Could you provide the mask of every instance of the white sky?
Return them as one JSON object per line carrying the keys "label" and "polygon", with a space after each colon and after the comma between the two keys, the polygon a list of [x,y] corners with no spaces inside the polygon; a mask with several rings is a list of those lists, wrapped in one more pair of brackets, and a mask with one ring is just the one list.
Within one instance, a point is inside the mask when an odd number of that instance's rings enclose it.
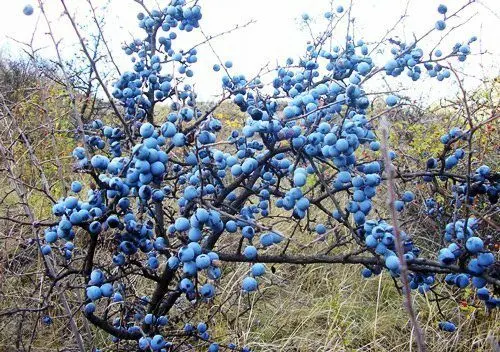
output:
{"label": "white sky", "polygon": [[[323,13],[330,8],[330,0],[200,0],[203,16],[201,27],[207,35],[212,35],[255,19],[256,23],[213,41],[213,46],[222,60],[230,59],[234,62],[233,73],[242,73],[251,78],[269,61],[274,68],[277,59],[281,64],[289,56],[296,58],[304,52],[306,43],[309,38],[307,31],[301,30],[300,19],[302,12],[316,18],[313,28],[324,28]],[[465,64],[458,64],[457,60],[452,61],[471,75],[479,77],[500,75],[499,55],[500,0],[480,0],[463,12],[461,16],[448,23],[449,28],[473,16],[471,20],[446,38],[440,47],[445,54],[456,41],[465,42],[474,34],[480,38],[472,48],[473,53],[488,50],[488,54],[481,56],[471,56]],[[33,44],[38,48],[48,48],[41,51],[44,56],[55,57],[38,9],[29,17],[22,14],[23,5],[30,3],[35,6],[36,0],[0,0],[0,49],[13,57],[20,54],[20,45],[10,38],[25,42],[30,40],[38,20],[38,31]],[[394,24],[404,11],[407,0],[354,0],[353,15],[355,19],[356,38],[370,42],[379,39]],[[106,24],[105,31],[112,51],[123,71],[131,69],[130,61],[120,49],[120,44],[138,34],[136,15],[140,6],[132,0],[112,0],[106,11]],[[448,13],[452,13],[468,0],[409,0],[408,19],[393,32],[403,38],[412,38],[413,33],[418,36],[432,27],[441,16],[436,10],[440,2],[448,6]],[[199,61],[194,67],[197,91],[202,99],[211,99],[220,92],[220,74],[212,73],[211,66],[217,62],[209,47],[205,46],[199,52]],[[75,37],[67,19],[61,15],[62,7],[59,0],[45,0],[47,13],[51,19],[55,35],[64,49],[62,54],[67,58],[72,58],[79,48],[75,43]],[[455,93],[447,82],[438,82],[434,79],[421,84],[407,93],[413,98],[421,98],[430,101]],[[91,25],[88,16],[88,0],[65,0],[80,24]],[[202,40],[201,34],[192,32],[188,35],[182,33],[176,41],[178,49],[180,41],[189,44]],[[409,86],[411,80],[403,74],[399,78],[386,81],[392,89]],[[441,38],[444,32],[437,32],[426,39],[424,48],[432,48]],[[333,35],[341,41],[345,34],[345,23]],[[99,12],[107,0],[92,0]],[[334,8],[339,5],[348,6],[348,0],[333,0]],[[150,4],[158,1],[162,7],[169,3],[165,0],[149,0]],[[471,78],[469,86],[477,86],[480,82]],[[189,45],[181,45],[186,49]]]}

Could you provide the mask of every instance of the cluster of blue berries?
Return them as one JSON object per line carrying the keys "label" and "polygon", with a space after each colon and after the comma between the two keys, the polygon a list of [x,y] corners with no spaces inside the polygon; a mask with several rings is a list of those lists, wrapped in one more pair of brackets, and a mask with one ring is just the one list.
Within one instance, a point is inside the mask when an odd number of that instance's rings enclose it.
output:
{"label": "cluster of blue berries", "polygon": [[[377,254],[383,256],[385,261],[385,266],[389,271],[392,276],[397,277],[400,275],[401,265],[400,261],[396,253],[396,239],[393,226],[382,220],[378,221],[374,220],[369,220],[364,223],[361,233],[363,234],[366,246],[371,249]],[[420,249],[415,245],[411,239],[405,232],[401,232],[400,235],[404,245],[404,256],[406,261],[411,261],[418,257],[420,253]],[[373,274],[377,275],[381,272],[380,268],[374,267],[374,269],[364,268],[361,273],[365,277],[369,277]]]}
{"label": "cluster of blue berries", "polygon": [[470,218],[466,219],[460,219],[447,224],[445,229],[444,240],[450,244],[446,247],[441,249],[438,256],[439,261],[446,265],[454,264],[460,260],[467,262],[468,273],[448,274],[445,281],[460,288],[465,288],[471,283],[477,290],[478,299],[484,300],[488,308],[500,307],[500,300],[490,296],[489,291],[485,288],[487,281],[480,276],[496,263],[495,255],[490,251],[488,251],[482,239],[476,236],[479,224],[477,218]]}

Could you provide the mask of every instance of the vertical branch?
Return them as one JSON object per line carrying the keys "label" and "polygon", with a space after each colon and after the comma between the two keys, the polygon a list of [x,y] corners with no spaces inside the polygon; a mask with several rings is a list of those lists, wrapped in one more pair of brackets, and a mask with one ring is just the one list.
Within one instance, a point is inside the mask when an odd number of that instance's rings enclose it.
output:
{"label": "vertical branch", "polygon": [[381,147],[384,160],[384,164],[387,176],[387,184],[388,202],[394,231],[397,255],[399,259],[401,268],[401,280],[403,287],[404,305],[409,315],[411,324],[414,330],[418,349],[421,352],[426,351],[426,347],[423,333],[420,327],[414,310],[412,305],[411,292],[408,280],[408,270],[407,263],[404,256],[404,249],[399,227],[398,222],[398,216],[395,207],[396,195],[395,190],[393,166],[390,159],[388,146],[389,130],[387,119],[383,116],[381,123],[382,130]]}
{"label": "vertical branch", "polygon": [[465,197],[466,212],[464,224],[464,228],[467,228],[467,224],[469,219],[470,214],[469,197],[470,197],[471,179],[472,163],[473,147],[472,143],[475,130],[471,111],[468,102],[467,94],[465,89],[459,76],[450,64],[450,69],[453,73],[458,83],[462,97],[461,96],[461,101],[465,109],[466,117],[470,132],[467,138],[467,145],[468,153],[467,158],[466,183],[467,185]]}

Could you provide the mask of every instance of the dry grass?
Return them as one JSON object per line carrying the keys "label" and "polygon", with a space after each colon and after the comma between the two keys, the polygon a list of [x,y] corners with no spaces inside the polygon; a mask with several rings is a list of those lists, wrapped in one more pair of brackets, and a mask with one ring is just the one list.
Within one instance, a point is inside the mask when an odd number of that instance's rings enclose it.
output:
{"label": "dry grass", "polygon": [[[261,282],[260,293],[250,297],[240,296],[237,308],[224,320],[218,320],[216,330],[220,335],[227,335],[260,351],[416,351],[406,312],[402,305],[402,299],[388,274],[367,280],[360,277],[359,268],[348,266],[313,265],[305,267],[295,266],[276,266],[276,274],[269,275]],[[477,308],[459,309],[454,301],[440,303],[444,315],[457,323],[457,332],[451,334],[437,330],[437,323],[443,319],[434,303],[427,300],[425,296],[413,293],[414,301],[419,313],[419,320],[425,333],[429,351],[491,351],[500,334],[500,316],[497,310],[487,315],[479,302]],[[235,271],[240,273],[228,281],[240,280],[245,270],[240,267]],[[250,310],[231,324],[231,320],[249,306]],[[232,286],[235,282],[226,284],[226,288]]]}

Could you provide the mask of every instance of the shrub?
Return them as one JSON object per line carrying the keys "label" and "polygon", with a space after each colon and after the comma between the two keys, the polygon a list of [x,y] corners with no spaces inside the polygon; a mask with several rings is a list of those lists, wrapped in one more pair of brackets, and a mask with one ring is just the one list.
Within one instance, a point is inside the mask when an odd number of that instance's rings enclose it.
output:
{"label": "shrub", "polygon": [[[233,72],[230,60],[213,65],[220,74],[224,93],[219,104],[232,100],[246,118],[243,125],[222,137],[223,122],[214,116],[214,109],[200,110],[193,87],[196,77],[197,47],[182,51],[175,31],[197,31],[203,8],[181,0],[172,0],[168,6],[139,13],[137,17],[145,36],[123,46],[124,52],[132,58],[132,69],[123,72],[108,94],[117,119],[108,123],[96,118],[78,129],[84,134],[81,145],[73,150],[75,172],[90,176],[93,186],[73,182],[71,191],[52,205],[54,222],[38,221],[28,207],[26,214],[52,287],[71,278],[70,291],[80,292],[83,314],[88,321],[130,350],[169,351],[187,343],[203,345],[216,352],[221,347],[249,351],[249,347],[221,343],[211,330],[211,317],[198,322],[200,306],[212,303],[219,291],[225,262],[252,263],[234,295],[254,296],[265,283],[266,264],[350,264],[359,266],[360,275],[366,278],[388,272],[402,292],[420,350],[424,349],[424,339],[412,306],[411,289],[426,295],[442,283],[462,289],[473,286],[488,311],[499,307],[500,301],[493,295],[500,287],[498,264],[491,250],[492,239],[485,236],[493,225],[486,218],[498,201],[499,175],[487,165],[473,165],[475,132],[498,117],[494,115],[477,121],[471,114],[465,89],[462,103],[465,126],[450,128],[440,138],[440,153],[431,156],[419,170],[406,170],[389,144],[388,119],[383,119],[379,130],[371,115],[381,116],[405,110],[408,100],[396,92],[387,94],[382,112],[375,115],[370,96],[365,89],[365,82],[377,75],[398,77],[404,73],[415,83],[425,74],[440,81],[460,78],[453,67],[442,60],[465,60],[474,48],[475,37],[457,43],[438,58],[426,58],[419,39],[409,43],[392,41],[391,60],[376,64],[367,44],[348,35],[344,46],[329,46],[332,29],[345,9],[341,6],[325,15],[328,29],[307,46],[305,56],[276,67],[270,88],[261,77],[251,78]],[[436,221],[441,240],[437,249],[413,238],[399,219],[406,211],[423,203],[427,211],[418,216]],[[467,6],[436,22],[436,30],[446,30],[446,23]],[[452,334],[456,324],[445,320],[435,326]],[[417,195],[404,187],[410,179],[423,188]],[[154,112],[160,104],[169,106],[163,119]],[[295,224],[289,233],[279,229],[283,221]],[[439,204],[431,197],[439,191],[445,204]],[[22,189],[16,182],[19,199],[25,199]],[[446,7],[439,6],[439,14],[447,13]],[[65,9],[78,35],[78,27]],[[388,207],[375,200],[387,199]],[[52,298],[49,290],[43,302]],[[307,24],[311,17],[301,16]],[[307,245],[312,240],[320,245]]]}

